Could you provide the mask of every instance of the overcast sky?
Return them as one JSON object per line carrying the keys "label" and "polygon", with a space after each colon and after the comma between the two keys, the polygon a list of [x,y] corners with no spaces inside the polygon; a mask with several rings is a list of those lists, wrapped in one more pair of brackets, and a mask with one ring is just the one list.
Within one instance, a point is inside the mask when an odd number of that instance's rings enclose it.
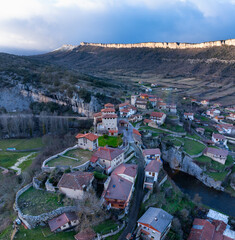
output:
{"label": "overcast sky", "polygon": [[175,41],[184,42],[197,42],[235,38],[235,0],[0,0],[0,51],[21,54],[27,54],[43,52],[47,52],[57,48],[64,44],[78,45],[81,41],[90,42],[115,43],[130,43],[154,41],[164,41],[171,42]]}

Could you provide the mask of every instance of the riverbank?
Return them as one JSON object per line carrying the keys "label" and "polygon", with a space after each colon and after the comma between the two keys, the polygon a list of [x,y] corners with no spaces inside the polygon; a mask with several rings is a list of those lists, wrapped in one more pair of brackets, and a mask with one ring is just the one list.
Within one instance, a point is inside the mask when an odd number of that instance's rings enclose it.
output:
{"label": "riverbank", "polygon": [[188,174],[181,171],[173,170],[170,168],[169,164],[164,163],[164,168],[166,172],[167,172],[169,176],[175,183],[180,189],[182,192],[190,196],[191,199],[193,199],[197,193],[201,198],[201,203],[211,208],[230,216],[235,217],[235,198],[233,197],[229,194],[225,192],[217,190],[214,189],[205,185],[200,181],[194,177]]}

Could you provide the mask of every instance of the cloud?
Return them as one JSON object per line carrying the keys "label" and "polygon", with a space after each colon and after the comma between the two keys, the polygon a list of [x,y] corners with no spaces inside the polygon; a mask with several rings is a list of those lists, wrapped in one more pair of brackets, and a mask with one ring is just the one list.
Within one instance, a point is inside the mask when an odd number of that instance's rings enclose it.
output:
{"label": "cloud", "polygon": [[229,38],[235,38],[235,31],[233,25],[235,18],[234,14],[235,8],[235,0],[84,0],[9,0],[5,1],[1,0],[0,17],[0,50],[4,50],[8,47],[22,49],[29,49],[41,51],[48,51],[56,48],[65,43],[72,44],[79,44],[80,41],[103,42],[132,42],[155,41],[190,41],[195,42]]}

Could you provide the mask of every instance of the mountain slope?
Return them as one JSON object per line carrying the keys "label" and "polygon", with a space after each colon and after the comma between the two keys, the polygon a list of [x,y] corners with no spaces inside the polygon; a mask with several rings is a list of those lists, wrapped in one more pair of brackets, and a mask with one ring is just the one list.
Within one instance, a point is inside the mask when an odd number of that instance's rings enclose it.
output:
{"label": "mountain slope", "polygon": [[85,45],[81,46],[74,46],[64,47],[47,54],[32,57],[38,59],[61,65],[87,73],[95,74],[98,76],[104,76],[113,79],[127,81],[137,81],[141,79],[145,81],[154,81],[166,86],[177,87],[187,94],[214,100],[219,100],[223,103],[228,103],[229,99],[231,104],[235,104],[234,88],[235,70],[235,46],[226,46],[216,47],[187,49],[151,48],[112,48]]}

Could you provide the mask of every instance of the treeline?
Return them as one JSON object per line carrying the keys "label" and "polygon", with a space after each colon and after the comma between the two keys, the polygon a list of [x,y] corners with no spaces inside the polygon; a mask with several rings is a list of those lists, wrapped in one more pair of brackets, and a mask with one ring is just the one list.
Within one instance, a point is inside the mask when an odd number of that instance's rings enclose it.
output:
{"label": "treeline", "polygon": [[48,134],[65,134],[69,132],[77,132],[83,130],[89,129],[92,125],[92,121],[84,120],[69,119],[65,117],[59,116],[57,114],[49,115],[45,112],[41,112],[40,115],[20,114],[16,114],[12,115],[4,114],[0,115],[0,138],[12,138],[27,137],[40,136]]}

